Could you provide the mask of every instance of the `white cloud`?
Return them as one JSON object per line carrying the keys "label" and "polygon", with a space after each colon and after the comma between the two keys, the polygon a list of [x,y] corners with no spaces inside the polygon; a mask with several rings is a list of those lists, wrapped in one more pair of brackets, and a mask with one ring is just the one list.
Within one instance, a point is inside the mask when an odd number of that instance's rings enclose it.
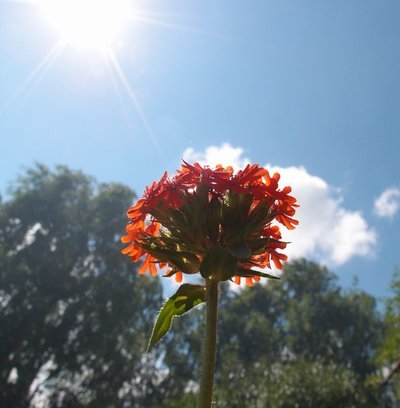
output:
{"label": "white cloud", "polygon": [[400,208],[400,188],[392,187],[387,189],[375,200],[374,205],[374,213],[380,217],[389,218],[393,218]]}
{"label": "white cloud", "polygon": [[[322,178],[312,175],[302,166],[294,166],[285,168],[268,165],[264,166],[272,171],[278,171],[281,175],[280,186],[290,185],[293,190],[293,195],[297,198],[300,205],[295,218],[299,219],[300,225],[293,231],[284,232],[284,239],[290,241],[286,253],[292,258],[304,257],[313,258],[330,265],[340,265],[345,263],[355,256],[368,256],[372,254],[377,240],[376,232],[370,228],[360,212],[349,210],[343,207],[341,198]],[[207,148],[204,152],[197,152],[192,149],[187,149],[184,153],[185,160],[198,161],[204,164],[214,165],[218,162],[222,164],[231,164],[235,168],[243,168],[250,160],[242,157],[243,149],[239,148],[234,148],[228,144],[224,144],[220,147],[212,146]]]}
{"label": "white cloud", "polygon": [[211,146],[206,148],[205,152],[197,152],[192,148],[186,149],[183,153],[183,160],[191,162],[198,162],[203,165],[214,166],[218,164],[225,166],[231,165],[235,169],[245,168],[244,167],[251,162],[247,157],[242,157],[244,150],[239,147],[232,147],[229,143],[224,143],[221,147]]}

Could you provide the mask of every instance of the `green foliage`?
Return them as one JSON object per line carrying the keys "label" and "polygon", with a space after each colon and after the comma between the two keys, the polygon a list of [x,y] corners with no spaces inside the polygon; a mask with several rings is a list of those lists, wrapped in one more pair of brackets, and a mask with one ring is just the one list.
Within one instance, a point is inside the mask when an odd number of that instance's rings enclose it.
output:
{"label": "green foliage", "polygon": [[[97,184],[92,178],[60,166],[53,172],[43,166],[39,165],[27,171],[14,186],[9,199],[0,206],[0,277],[1,281],[0,360],[0,405],[6,407],[27,407],[34,396],[30,390],[34,381],[45,381],[52,406],[117,406],[120,402],[119,393],[124,387],[131,391],[135,376],[142,376],[144,381],[153,382],[154,365],[147,373],[143,372],[140,360],[150,328],[150,323],[161,300],[161,288],[157,280],[138,277],[134,266],[120,255],[119,234],[124,228],[124,213],[133,200],[133,193],[129,188],[116,184]],[[127,390],[125,399],[133,399],[132,395]]]}
{"label": "green foliage", "polygon": [[148,352],[155,346],[168,331],[170,329],[173,317],[182,315],[190,310],[194,307],[204,302],[206,297],[205,286],[188,284],[182,284],[178,289],[176,293],[167,300],[161,310],[154,325],[148,347]]}
{"label": "green foliage", "polygon": [[246,368],[236,364],[229,369],[229,374],[223,376],[221,386],[216,389],[216,408],[240,408],[246,406],[257,408],[281,408],[298,407],[317,408],[324,407],[328,408],[345,407],[376,407],[376,402],[371,397],[371,393],[363,384],[354,372],[348,368],[331,363],[322,362],[318,357],[313,361],[306,361],[300,358],[290,362],[277,362],[273,363],[263,360],[257,362]]}
{"label": "green foliage", "polygon": [[[383,328],[382,319],[376,309],[375,299],[360,290],[342,291],[337,285],[335,275],[314,263],[302,260],[287,264],[281,281],[269,281],[264,285],[256,285],[236,293],[229,291],[225,286],[222,290],[220,307],[219,340],[215,393],[216,407],[339,407],[377,407],[379,402],[373,388],[366,383],[367,377],[377,369],[371,360],[373,350],[379,345]],[[167,355],[170,362],[181,361],[183,366],[186,357],[190,356],[189,366],[200,359],[200,348],[196,343],[201,334],[201,324],[195,329],[189,315],[187,319],[180,319],[183,334],[189,326],[192,334],[188,337],[177,335],[176,330]],[[180,366],[180,370],[186,374],[181,387],[185,389],[184,384],[197,384],[199,371]],[[182,403],[175,406],[191,407]]]}
{"label": "green foliage", "polygon": [[304,261],[296,261],[286,266],[282,281],[270,281],[266,284],[244,289],[240,295],[233,298],[229,305],[221,313],[221,344],[224,349],[237,352],[240,358],[250,363],[257,361],[261,355],[277,361],[284,355],[312,360],[317,356],[321,356],[325,361],[349,367],[364,378],[374,369],[370,362],[371,352],[378,345],[382,328],[381,320],[375,308],[375,301],[371,296],[359,291],[343,293],[336,284],[334,275],[327,270],[313,263]]}
{"label": "green foliage", "polygon": [[394,295],[388,300],[385,319],[386,330],[384,342],[378,353],[377,358],[382,362],[394,362],[400,359],[400,271],[394,274],[391,286]]}
{"label": "green foliage", "polygon": [[385,335],[382,343],[375,353],[375,361],[381,369],[378,375],[371,377],[371,382],[382,389],[385,393],[393,402],[394,407],[400,405],[400,270],[394,274],[391,285],[393,296],[387,301],[385,319]]}

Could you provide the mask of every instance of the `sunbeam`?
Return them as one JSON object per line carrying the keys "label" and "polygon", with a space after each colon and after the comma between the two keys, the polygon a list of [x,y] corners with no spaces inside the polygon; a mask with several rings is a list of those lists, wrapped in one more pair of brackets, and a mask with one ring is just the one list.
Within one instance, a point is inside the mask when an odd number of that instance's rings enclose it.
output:
{"label": "sunbeam", "polygon": [[29,86],[31,86],[30,93],[34,90],[42,79],[45,74],[54,63],[59,56],[63,50],[66,44],[63,40],[59,40],[50,50],[34,69],[31,72],[8,99],[0,108],[0,114],[4,112]]}
{"label": "sunbeam", "polygon": [[117,74],[136,110],[149,136],[149,137],[161,159],[166,163],[166,159],[150,126],[146,116],[143,111],[138,100],[135,95],[134,92],[121,68],[119,63],[115,56],[115,54],[109,49],[107,54]]}
{"label": "sunbeam", "polygon": [[120,86],[117,79],[115,74],[115,70],[111,64],[108,54],[104,56],[104,61],[106,65],[108,73],[109,73],[113,87],[118,99],[119,104],[123,112],[123,113],[128,120],[129,116],[129,115],[127,107],[125,103],[124,102],[120,87]]}

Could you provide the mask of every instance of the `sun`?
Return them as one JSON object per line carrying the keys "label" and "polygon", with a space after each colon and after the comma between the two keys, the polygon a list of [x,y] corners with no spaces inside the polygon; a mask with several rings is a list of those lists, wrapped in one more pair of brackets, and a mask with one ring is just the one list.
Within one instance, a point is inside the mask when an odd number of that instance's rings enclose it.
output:
{"label": "sun", "polygon": [[79,48],[88,49],[92,48],[102,50],[109,48],[129,18],[131,13],[130,5],[128,0],[39,0],[40,5],[46,17],[60,32],[66,42]]}

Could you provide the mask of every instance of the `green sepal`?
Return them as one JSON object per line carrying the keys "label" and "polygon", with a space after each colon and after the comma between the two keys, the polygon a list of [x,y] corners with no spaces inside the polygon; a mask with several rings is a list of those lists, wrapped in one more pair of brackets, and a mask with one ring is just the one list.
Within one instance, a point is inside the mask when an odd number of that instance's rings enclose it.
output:
{"label": "green sepal", "polygon": [[194,307],[206,301],[206,287],[201,285],[183,284],[178,289],[176,293],[168,299],[160,311],[155,322],[149,342],[147,352],[150,352],[151,350],[161,339],[168,331],[170,329],[173,317],[181,315],[187,312]]}
{"label": "green sepal", "polygon": [[228,248],[231,254],[236,258],[241,259],[245,259],[250,258],[251,254],[252,256],[252,251],[248,244],[244,241],[243,241],[235,243]]}
{"label": "green sepal", "polygon": [[244,234],[243,230],[247,222],[248,215],[253,199],[253,195],[243,193],[241,194],[229,192],[226,197],[222,209],[222,224],[225,230],[229,230],[230,234],[229,238],[234,240],[237,239],[237,235],[243,238]]}
{"label": "green sepal", "polygon": [[274,275],[273,275],[263,272],[251,270],[252,274],[258,276],[274,280],[280,280],[281,278],[281,277]]}
{"label": "green sepal", "polygon": [[152,255],[162,262],[168,262],[173,264],[181,271],[188,274],[193,274],[198,272],[199,268],[199,260],[196,255],[186,251],[180,251],[176,248],[172,249],[167,248],[164,246],[163,239],[158,237],[153,237],[146,240],[149,242],[139,242],[138,245],[148,251]]}
{"label": "green sepal", "polygon": [[208,233],[209,239],[213,242],[217,242],[219,237],[219,233],[221,218],[221,203],[218,197],[214,195],[211,199],[208,205],[207,212],[207,219]]}
{"label": "green sepal", "polygon": [[244,277],[257,276],[275,280],[279,280],[282,278],[281,277],[273,275],[263,272],[256,270],[250,269],[246,269],[241,267],[237,267],[235,273],[238,276]]}
{"label": "green sepal", "polygon": [[237,258],[233,256],[229,249],[220,245],[221,244],[216,244],[211,248],[207,251],[200,266],[200,272],[203,278],[208,279],[213,278],[219,281],[224,281],[230,279],[234,274],[237,262]]}
{"label": "green sepal", "polygon": [[248,217],[245,227],[246,234],[259,228],[270,223],[274,219],[274,215],[270,211],[270,204],[263,200],[261,200],[251,212]]}

